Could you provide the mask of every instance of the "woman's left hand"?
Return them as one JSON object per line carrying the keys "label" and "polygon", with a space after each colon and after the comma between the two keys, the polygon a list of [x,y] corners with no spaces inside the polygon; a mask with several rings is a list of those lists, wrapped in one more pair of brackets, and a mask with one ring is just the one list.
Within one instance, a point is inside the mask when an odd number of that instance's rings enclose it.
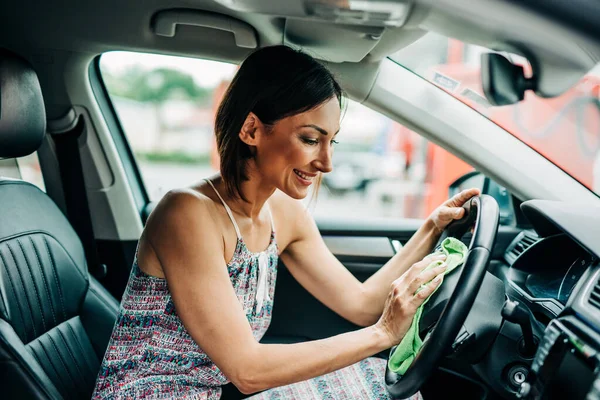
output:
{"label": "woman's left hand", "polygon": [[480,189],[472,188],[463,191],[455,195],[433,211],[429,218],[433,223],[436,230],[441,234],[448,225],[453,221],[463,217],[465,210],[461,207],[472,197],[480,194]]}

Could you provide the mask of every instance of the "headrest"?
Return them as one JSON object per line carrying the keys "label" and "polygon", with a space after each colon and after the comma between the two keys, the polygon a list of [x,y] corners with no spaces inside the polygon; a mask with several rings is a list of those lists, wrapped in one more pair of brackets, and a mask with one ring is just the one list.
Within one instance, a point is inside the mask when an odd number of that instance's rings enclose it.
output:
{"label": "headrest", "polygon": [[37,76],[28,62],[16,55],[4,49],[0,49],[0,158],[14,158],[28,155],[36,151],[41,144],[45,134],[46,120],[44,104],[41,90]]}

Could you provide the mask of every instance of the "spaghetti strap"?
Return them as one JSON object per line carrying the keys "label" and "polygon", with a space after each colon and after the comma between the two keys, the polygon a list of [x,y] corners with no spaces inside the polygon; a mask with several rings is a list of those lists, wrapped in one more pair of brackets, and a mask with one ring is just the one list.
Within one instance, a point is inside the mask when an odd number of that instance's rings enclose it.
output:
{"label": "spaghetti strap", "polygon": [[211,181],[207,179],[204,181],[208,182],[215,192],[222,203],[230,219],[234,226],[238,239],[241,239],[242,237],[238,226],[231,210],[217,190]]}
{"label": "spaghetti strap", "polygon": [[271,223],[272,233],[276,232],[275,231],[274,220],[271,210],[270,205],[267,203],[265,203],[267,207],[267,211],[268,211]]}

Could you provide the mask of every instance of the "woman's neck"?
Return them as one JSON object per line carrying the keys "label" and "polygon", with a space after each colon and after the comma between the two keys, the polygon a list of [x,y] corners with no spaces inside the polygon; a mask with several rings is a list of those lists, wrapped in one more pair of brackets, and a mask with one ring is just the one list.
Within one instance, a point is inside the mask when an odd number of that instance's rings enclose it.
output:
{"label": "woman's neck", "polygon": [[[217,181],[221,192],[230,208],[236,213],[253,220],[258,219],[261,211],[264,205],[274,192],[276,188],[272,185],[268,184],[254,171],[248,167],[247,175],[249,179],[240,183],[241,194],[244,198],[230,196],[221,177]],[[244,202],[243,198],[247,199]]]}

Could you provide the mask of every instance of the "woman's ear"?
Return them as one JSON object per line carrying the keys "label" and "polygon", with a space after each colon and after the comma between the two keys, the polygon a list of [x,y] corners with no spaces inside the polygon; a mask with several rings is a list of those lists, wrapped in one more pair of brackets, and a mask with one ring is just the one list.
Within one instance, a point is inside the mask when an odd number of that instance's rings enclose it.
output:
{"label": "woman's ear", "polygon": [[239,134],[240,139],[246,144],[250,146],[256,146],[260,138],[259,132],[262,128],[262,123],[254,113],[250,112],[246,118],[243,124]]}

